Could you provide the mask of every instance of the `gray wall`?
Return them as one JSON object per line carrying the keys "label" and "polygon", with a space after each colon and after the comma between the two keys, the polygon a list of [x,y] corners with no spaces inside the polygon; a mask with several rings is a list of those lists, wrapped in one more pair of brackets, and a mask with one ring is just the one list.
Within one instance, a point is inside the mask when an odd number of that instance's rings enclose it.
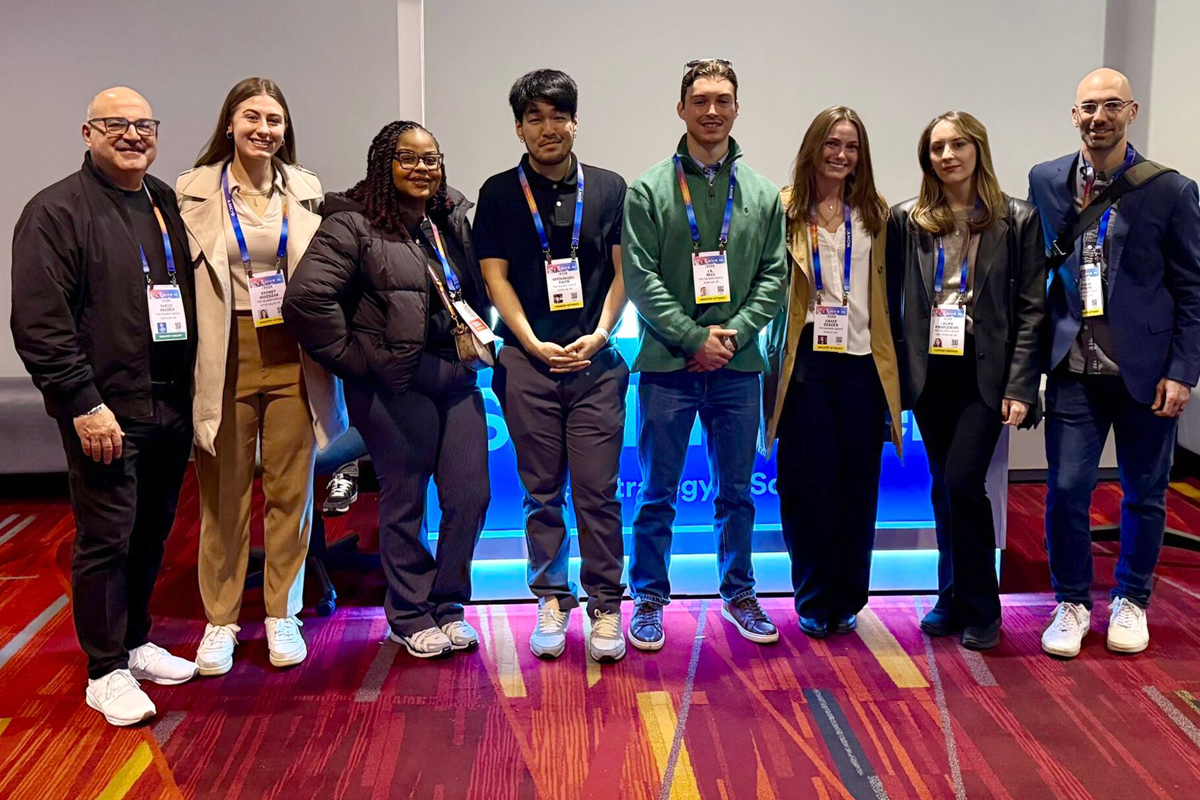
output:
{"label": "gray wall", "polygon": [[[515,137],[506,98],[511,81],[530,68],[553,67],[568,71],[581,86],[580,131],[577,150],[584,160],[616,170],[630,180],[672,152],[684,128],[674,112],[686,60],[710,55],[732,59],[740,81],[741,113],[733,133],[746,151],[746,162],[782,186],[803,134],[816,111],[839,102],[857,109],[869,129],[879,188],[893,203],[915,195],[920,179],[915,147],[922,128],[936,114],[955,107],[973,112],[988,127],[997,171],[1006,191],[1024,197],[1029,166],[1079,146],[1069,114],[1078,80],[1099,63],[1105,28],[1105,0],[1052,3],[1036,0],[948,5],[914,1],[821,3],[786,0],[668,0],[589,3],[550,0],[498,3],[487,0],[441,0],[425,3],[426,119],[447,153],[449,179],[471,197],[487,176],[513,165],[523,151]],[[1096,49],[1063,43],[1096,42]]]}
{"label": "gray wall", "polygon": [[0,377],[26,374],[12,347],[9,328],[11,233],[24,204],[34,193],[78,168],[85,150],[79,133],[87,102],[94,93],[111,85],[129,84],[146,95],[162,125],[154,174],[172,184],[176,175],[190,166],[215,125],[221,101],[235,82],[250,75],[264,75],[280,83],[292,111],[300,163],[316,172],[328,189],[344,189],[364,174],[367,145],[381,126],[398,117],[400,89],[396,3],[380,0],[266,2],[262,0],[107,0],[103,3],[5,0],[0,36],[0,104],[20,127],[9,135],[0,211]]}

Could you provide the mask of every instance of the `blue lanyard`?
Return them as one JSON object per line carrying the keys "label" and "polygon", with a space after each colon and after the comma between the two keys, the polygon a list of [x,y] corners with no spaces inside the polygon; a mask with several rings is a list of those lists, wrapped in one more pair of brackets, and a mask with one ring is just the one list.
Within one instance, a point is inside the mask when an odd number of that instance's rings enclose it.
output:
{"label": "blue lanyard", "polygon": [[[1099,262],[1114,208],[1110,206],[1101,217],[1100,226],[1095,245],[1095,261]],[[1095,182],[1095,172],[1094,167],[1081,157],[1085,171],[1084,208],[1091,202],[1091,192]],[[1112,177],[1113,182],[1120,177],[1133,163],[1135,152],[1131,145],[1127,145],[1127,149],[1125,161],[1114,173]]]}
{"label": "blue lanyard", "polygon": [[[241,259],[248,277],[252,276],[251,260],[237,213],[230,192],[228,182],[228,168],[222,172],[222,187],[228,212],[239,250]],[[283,204],[283,214],[280,237],[276,257],[276,271],[281,268],[285,257],[288,237],[288,209],[286,198]]]}
{"label": "blue lanyard", "polygon": [[[146,187],[144,187],[159,226],[163,240],[167,269],[171,285],[177,285],[176,271],[171,244],[167,227],[163,216]],[[142,245],[138,243],[139,251],[144,276],[148,286],[152,285],[148,261]]]}
{"label": "blue lanyard", "polygon": [[[843,281],[843,294],[842,299],[843,305],[847,305],[850,289],[852,250],[851,208],[849,203],[843,203],[843,209],[845,236],[845,243]],[[824,291],[820,260],[818,230],[815,215],[810,217],[810,239],[812,254],[815,285],[818,305]]]}
{"label": "blue lanyard", "polygon": [[[518,176],[530,210],[542,247],[546,262],[550,263],[552,259],[550,251],[550,246],[538,208],[522,165],[518,165]],[[571,258],[576,259],[580,240],[584,190],[584,177],[582,164],[577,162],[577,182],[576,203],[571,248]]]}
{"label": "blue lanyard", "polygon": [[451,268],[445,255],[445,251],[442,245],[440,235],[437,227],[432,221],[427,218],[434,235],[434,239],[433,246],[442,266],[446,282],[452,299],[457,299],[461,294],[461,285],[457,276]]}
{"label": "blue lanyard", "polygon": [[[700,234],[691,198],[690,191],[687,185],[680,157],[677,153],[674,157],[675,168],[686,210],[694,246],[694,252],[700,252]],[[737,161],[731,167],[729,188],[719,242],[719,251],[725,251],[728,240],[734,204],[734,197],[736,186]]]}
{"label": "blue lanyard", "polygon": [[[968,228],[968,235],[963,251],[959,287],[959,307],[965,305],[968,288],[968,277],[970,246],[972,235]],[[934,290],[936,299],[940,303],[944,279],[945,253],[943,237],[939,235],[937,239],[938,245],[938,251]]]}

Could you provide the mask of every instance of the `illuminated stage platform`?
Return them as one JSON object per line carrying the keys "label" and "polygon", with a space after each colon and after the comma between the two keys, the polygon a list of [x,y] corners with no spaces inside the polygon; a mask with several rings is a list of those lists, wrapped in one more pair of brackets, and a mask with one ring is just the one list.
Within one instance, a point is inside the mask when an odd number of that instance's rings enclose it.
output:
{"label": "illuminated stage platform", "polygon": [[[885,444],[871,590],[916,592],[936,590],[936,542],[930,497],[930,480],[923,442],[910,413],[905,412],[903,421],[905,458],[902,464],[890,442]],[[523,529],[522,490],[517,476],[513,446],[497,399],[490,387],[491,371],[480,374],[488,420],[492,498],[483,537],[476,550],[474,598],[481,601],[531,598],[525,583],[525,541]],[[672,591],[677,595],[713,595],[718,585],[712,519],[712,486],[700,428],[698,422],[692,436],[679,495],[671,564]],[[757,457],[753,485],[757,513],[753,543],[756,580],[760,593],[791,593],[788,558],[780,530],[774,451],[769,459]],[[636,450],[637,374],[633,374],[627,398],[627,414],[618,493],[622,502],[627,555],[640,472]],[[988,476],[989,496],[1007,498],[1007,434],[1001,438]],[[613,339],[628,362],[632,362],[637,339],[618,333]],[[436,531],[440,515],[435,489],[431,488],[428,515],[429,531]],[[994,504],[999,545],[1004,546],[1005,503]],[[572,542],[572,575],[576,578],[578,549]],[[568,525],[575,526],[568,492],[566,514]],[[628,318],[620,326],[626,331],[637,330]]]}

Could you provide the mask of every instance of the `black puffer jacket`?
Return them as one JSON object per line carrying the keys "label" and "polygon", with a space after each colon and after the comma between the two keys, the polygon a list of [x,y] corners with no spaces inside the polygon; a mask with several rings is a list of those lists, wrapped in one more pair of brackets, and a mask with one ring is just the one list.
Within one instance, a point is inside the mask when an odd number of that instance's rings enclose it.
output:
{"label": "black puffer jacket", "polygon": [[[426,268],[427,254],[419,243],[379,230],[364,214],[362,205],[340,194],[327,194],[322,210],[323,221],[288,284],[283,307],[285,323],[302,346],[314,359],[340,377],[351,380],[375,379],[396,394],[406,392],[424,347],[433,285]],[[448,249],[461,255],[453,264],[460,276],[465,300],[482,316],[486,316],[487,294],[470,238],[470,225],[465,214],[473,204],[455,190],[447,189],[453,206],[444,224],[438,224]]]}

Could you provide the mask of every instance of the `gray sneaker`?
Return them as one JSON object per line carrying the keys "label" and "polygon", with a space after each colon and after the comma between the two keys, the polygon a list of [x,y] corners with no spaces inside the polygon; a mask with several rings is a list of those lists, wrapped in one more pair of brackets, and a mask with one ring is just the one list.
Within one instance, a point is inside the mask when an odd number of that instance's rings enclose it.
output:
{"label": "gray sneaker", "polygon": [[358,466],[356,462],[350,462],[339,467],[327,485],[328,493],[322,507],[322,515],[327,516],[338,516],[346,513],[358,496]]}

